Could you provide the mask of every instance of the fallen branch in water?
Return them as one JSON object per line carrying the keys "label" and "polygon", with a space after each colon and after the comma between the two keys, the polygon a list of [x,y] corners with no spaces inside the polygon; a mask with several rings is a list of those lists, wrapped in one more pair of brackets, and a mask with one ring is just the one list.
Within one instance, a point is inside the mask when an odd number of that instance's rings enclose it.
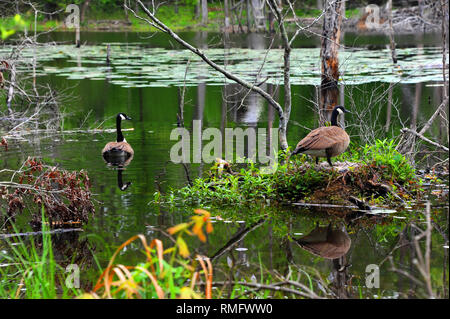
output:
{"label": "fallen branch in water", "polygon": [[260,220],[246,228],[242,230],[240,230],[222,247],[211,257],[210,256],[211,261],[213,261],[228,251],[244,238],[248,235],[247,234],[251,232],[262,225],[266,220],[264,219],[260,219]]}

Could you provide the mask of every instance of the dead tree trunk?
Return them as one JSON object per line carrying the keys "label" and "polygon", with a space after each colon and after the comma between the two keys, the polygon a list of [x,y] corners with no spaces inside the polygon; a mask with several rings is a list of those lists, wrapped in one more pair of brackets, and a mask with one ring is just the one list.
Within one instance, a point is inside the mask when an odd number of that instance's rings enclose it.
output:
{"label": "dead tree trunk", "polygon": [[392,59],[394,64],[397,64],[396,48],[396,44],[394,38],[394,34],[392,22],[392,0],[388,0],[388,6],[387,10],[388,12],[389,28],[389,32],[390,46]]}
{"label": "dead tree trunk", "polygon": [[229,5],[229,0],[224,0],[224,26],[225,32],[230,32],[230,22]]}
{"label": "dead tree trunk", "polygon": [[[284,104],[285,122],[283,126],[285,130],[287,129],[287,124],[289,120],[291,111],[291,96],[290,73],[290,63],[291,45],[288,38],[287,32],[284,25],[284,17],[281,10],[282,10],[281,4],[276,0],[268,0],[268,4],[269,3],[277,21],[279,26],[284,49],[284,68],[283,72],[284,76]],[[286,131],[282,132],[286,135]]]}
{"label": "dead tree trunk", "polygon": [[317,0],[317,9],[322,10],[323,10],[323,0]]}
{"label": "dead tree trunk", "polygon": [[208,13],[207,0],[201,0],[201,11],[202,20],[201,22],[205,27],[208,22]]}
{"label": "dead tree trunk", "polygon": [[320,56],[321,60],[321,73],[320,110],[325,113],[325,118],[330,119],[332,109],[338,104],[339,98],[339,91],[338,87],[339,71],[338,50],[340,43],[340,35],[342,20],[342,0],[326,0],[326,7],[324,17]]}
{"label": "dead tree trunk", "polygon": [[7,108],[9,113],[11,117],[15,117],[13,115],[13,111],[11,107],[11,103],[14,96],[14,88],[16,84],[16,68],[14,63],[11,63],[10,70],[10,85],[8,91],[6,105],[7,103]]}
{"label": "dead tree trunk", "polygon": [[250,0],[246,0],[246,6],[247,22],[247,31],[248,33],[251,32],[251,9]]}
{"label": "dead tree trunk", "polygon": [[265,29],[265,24],[264,7],[265,1],[263,0],[251,0],[251,3],[254,21],[255,23],[255,27],[257,31],[260,31]]}
{"label": "dead tree trunk", "polygon": [[84,18],[85,18],[86,11],[89,5],[91,0],[85,0],[82,7],[80,17],[80,23],[83,22],[84,22]]}

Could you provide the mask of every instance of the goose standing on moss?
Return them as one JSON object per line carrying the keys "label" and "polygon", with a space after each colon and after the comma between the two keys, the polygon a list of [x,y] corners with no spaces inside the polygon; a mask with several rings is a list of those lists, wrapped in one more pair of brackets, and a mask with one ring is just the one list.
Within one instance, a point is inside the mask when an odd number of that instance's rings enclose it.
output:
{"label": "goose standing on moss", "polygon": [[326,157],[329,164],[332,167],[331,157],[337,156],[346,150],[350,142],[350,138],[345,130],[338,126],[338,116],[341,116],[345,113],[351,113],[342,106],[337,106],[332,110],[331,121],[331,126],[324,126],[313,130],[304,138],[299,142],[294,150],[288,157],[301,153],[316,157],[316,165],[318,162],[318,157]]}
{"label": "goose standing on moss", "polygon": [[117,158],[128,159],[134,155],[134,151],[130,145],[126,140],[123,135],[121,129],[121,120],[130,120],[132,119],[123,113],[119,113],[116,118],[116,124],[117,138],[115,142],[110,142],[106,144],[102,151],[103,158],[107,161],[114,160],[119,159]]}

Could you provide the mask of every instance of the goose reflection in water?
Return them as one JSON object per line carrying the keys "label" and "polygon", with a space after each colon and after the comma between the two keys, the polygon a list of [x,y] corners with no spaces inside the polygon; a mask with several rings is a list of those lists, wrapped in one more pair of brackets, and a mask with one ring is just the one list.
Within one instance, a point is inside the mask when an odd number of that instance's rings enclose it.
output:
{"label": "goose reflection in water", "polygon": [[123,183],[122,179],[122,175],[123,169],[119,169],[117,170],[118,174],[118,187],[121,191],[125,191],[132,183],[130,181],[125,183]]}
{"label": "goose reflection in water", "polygon": [[122,174],[125,169],[126,166],[128,166],[133,158],[133,155],[132,155],[126,159],[122,157],[103,157],[108,167],[111,167],[117,170],[117,179],[118,187],[121,191],[125,191],[132,183],[133,182],[128,182],[124,183]]}
{"label": "goose reflection in water", "polygon": [[295,241],[300,247],[313,254],[328,259],[336,259],[342,257],[349,251],[351,244],[351,240],[344,227],[342,230],[338,229],[333,229],[331,223],[326,227],[318,226],[307,235],[295,240]]}

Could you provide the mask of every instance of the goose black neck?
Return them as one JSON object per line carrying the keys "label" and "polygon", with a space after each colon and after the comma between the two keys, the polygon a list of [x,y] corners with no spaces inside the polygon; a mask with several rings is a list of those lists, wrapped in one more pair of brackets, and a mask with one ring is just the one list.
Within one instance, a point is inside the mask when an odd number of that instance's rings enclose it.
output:
{"label": "goose black neck", "polygon": [[119,189],[121,189],[122,191],[123,186],[122,175],[122,171],[120,168],[118,171],[118,185]]}
{"label": "goose black neck", "polygon": [[118,172],[118,187],[121,191],[125,191],[131,184],[131,182],[126,182],[124,185],[122,178],[122,169],[119,169]]}
{"label": "goose black neck", "polygon": [[331,125],[334,126],[338,126],[337,119],[339,113],[337,109],[334,109],[331,116]]}
{"label": "goose black neck", "polygon": [[121,118],[119,114],[116,119],[116,123],[117,137],[117,142],[122,142],[124,139],[124,137],[121,130]]}

